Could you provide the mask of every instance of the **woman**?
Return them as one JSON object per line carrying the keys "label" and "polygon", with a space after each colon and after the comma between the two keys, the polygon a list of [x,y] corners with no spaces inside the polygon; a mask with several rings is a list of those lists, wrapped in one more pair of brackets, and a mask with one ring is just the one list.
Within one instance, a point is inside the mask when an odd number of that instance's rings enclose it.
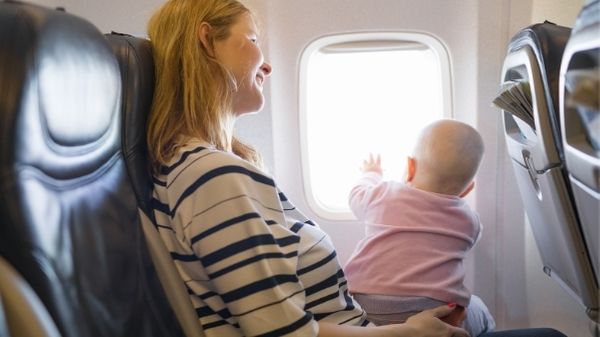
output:
{"label": "woman", "polygon": [[256,151],[233,136],[233,126],[237,117],[260,110],[264,103],[262,87],[271,70],[259,48],[256,24],[249,10],[236,0],[169,0],[155,13],[149,24],[149,36],[153,44],[156,73],[156,85],[147,138],[155,177],[155,213],[161,236],[167,246],[186,285],[200,322],[207,336],[426,336],[468,336],[464,330],[443,323],[440,319],[453,311],[454,303],[417,314],[403,324],[376,327],[368,325],[364,312],[348,294],[345,279],[331,243],[326,234],[294,208],[269,175],[263,172],[260,156]]}

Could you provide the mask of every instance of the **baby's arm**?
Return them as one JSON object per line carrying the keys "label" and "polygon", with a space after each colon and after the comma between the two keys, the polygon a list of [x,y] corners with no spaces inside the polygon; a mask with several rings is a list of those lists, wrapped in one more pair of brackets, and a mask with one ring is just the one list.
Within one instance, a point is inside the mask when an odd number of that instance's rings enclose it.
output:
{"label": "baby's arm", "polygon": [[358,181],[352,189],[349,196],[349,206],[356,217],[361,221],[372,199],[386,188],[377,188],[379,187],[384,187],[380,184],[382,180],[382,176],[381,159],[379,155],[374,157],[371,153],[368,158],[364,160],[360,169],[362,171],[363,175]]}

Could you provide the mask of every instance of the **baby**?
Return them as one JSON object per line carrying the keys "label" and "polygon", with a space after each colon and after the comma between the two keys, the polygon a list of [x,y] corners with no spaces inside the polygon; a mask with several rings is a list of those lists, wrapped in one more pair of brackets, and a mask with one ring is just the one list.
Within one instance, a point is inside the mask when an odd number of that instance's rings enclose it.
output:
{"label": "baby", "polygon": [[379,325],[404,322],[410,316],[425,309],[445,304],[456,305],[456,311],[443,319],[447,323],[463,327],[474,337],[494,329],[495,323],[486,306],[479,298],[471,294],[464,284],[465,273],[463,262],[466,254],[473,246],[481,234],[481,226],[477,215],[463,199],[474,187],[474,177],[480,164],[484,150],[482,138],[476,130],[467,124],[452,120],[440,120],[429,125],[422,132],[413,153],[408,159],[406,182],[383,181],[380,156],[371,156],[362,165],[363,176],[351,191],[349,198],[350,207],[357,218],[366,224],[366,236],[358,245],[345,267],[350,292],[367,312],[370,320]]}

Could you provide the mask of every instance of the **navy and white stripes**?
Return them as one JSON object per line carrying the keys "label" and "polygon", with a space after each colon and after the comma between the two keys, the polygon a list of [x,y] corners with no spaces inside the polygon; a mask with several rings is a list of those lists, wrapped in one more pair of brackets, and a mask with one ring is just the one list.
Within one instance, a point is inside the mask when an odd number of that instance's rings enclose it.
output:
{"label": "navy and white stripes", "polygon": [[200,323],[208,336],[317,336],[317,319],[340,324],[364,325],[366,315],[348,294],[346,282],[331,242],[325,233],[299,212],[276,187],[273,179],[235,155],[211,149],[203,143],[195,142],[183,147],[171,166],[162,168],[160,175],[155,177],[153,206],[160,235],[169,250],[179,272],[185,282]]}

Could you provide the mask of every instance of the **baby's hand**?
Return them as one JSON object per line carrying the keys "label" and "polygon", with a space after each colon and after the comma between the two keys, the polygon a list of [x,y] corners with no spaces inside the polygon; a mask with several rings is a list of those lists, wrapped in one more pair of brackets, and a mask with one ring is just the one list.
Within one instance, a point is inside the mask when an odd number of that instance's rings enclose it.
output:
{"label": "baby's hand", "polygon": [[383,174],[381,166],[381,159],[379,153],[375,158],[371,152],[368,157],[370,158],[364,160],[361,167],[361,171],[364,173],[369,172],[377,172],[375,173]]}

